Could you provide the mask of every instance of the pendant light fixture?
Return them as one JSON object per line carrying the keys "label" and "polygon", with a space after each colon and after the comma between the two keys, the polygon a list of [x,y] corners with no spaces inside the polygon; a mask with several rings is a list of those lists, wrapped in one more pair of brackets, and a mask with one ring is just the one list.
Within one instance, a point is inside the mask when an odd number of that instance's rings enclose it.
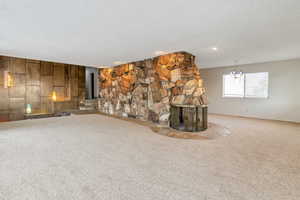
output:
{"label": "pendant light fixture", "polygon": [[[234,70],[230,72],[230,74],[233,78],[238,79],[240,79],[243,75],[244,73],[240,70]],[[235,68],[237,68],[238,67],[237,62],[239,61],[235,60]]]}

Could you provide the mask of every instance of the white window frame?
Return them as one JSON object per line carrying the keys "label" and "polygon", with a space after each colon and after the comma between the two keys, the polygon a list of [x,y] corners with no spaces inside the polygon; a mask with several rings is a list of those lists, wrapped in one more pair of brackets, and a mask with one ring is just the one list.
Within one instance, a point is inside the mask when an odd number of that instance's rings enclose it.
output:
{"label": "white window frame", "polygon": [[221,88],[223,88],[222,95],[223,98],[238,98],[239,99],[244,98],[245,94],[245,77],[244,80],[244,89],[243,96],[235,96],[225,95],[225,76],[230,76],[230,74],[223,74],[222,79],[223,83],[223,87]]}
{"label": "white window frame", "polygon": [[[245,73],[243,74],[244,78],[244,92],[243,96],[232,96],[226,95],[224,94],[225,90],[225,83],[224,78],[226,75],[230,75],[229,73],[227,74],[223,74],[222,78],[223,84],[222,90],[223,89],[222,93],[222,97],[225,98],[230,98],[247,99],[268,99],[269,97],[269,72],[251,72],[249,73]],[[259,97],[257,96],[258,97],[252,96],[254,97],[248,96],[246,96],[246,74],[256,74],[258,73],[266,73],[267,75],[267,96],[265,97]]]}

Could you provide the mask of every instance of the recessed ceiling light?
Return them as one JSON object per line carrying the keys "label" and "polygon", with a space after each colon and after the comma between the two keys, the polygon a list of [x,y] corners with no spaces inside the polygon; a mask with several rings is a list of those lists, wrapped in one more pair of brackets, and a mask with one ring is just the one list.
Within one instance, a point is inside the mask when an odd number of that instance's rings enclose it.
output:
{"label": "recessed ceiling light", "polygon": [[117,61],[113,62],[113,64],[118,65],[120,65],[124,63],[125,62],[120,61]]}
{"label": "recessed ceiling light", "polygon": [[153,53],[157,56],[163,55],[169,53],[165,51],[156,51]]}
{"label": "recessed ceiling light", "polygon": [[215,47],[210,48],[214,51],[218,51],[218,49],[219,48]]}
{"label": "recessed ceiling light", "polygon": [[97,67],[99,68],[110,68],[112,66],[108,66],[103,65],[101,66]]}

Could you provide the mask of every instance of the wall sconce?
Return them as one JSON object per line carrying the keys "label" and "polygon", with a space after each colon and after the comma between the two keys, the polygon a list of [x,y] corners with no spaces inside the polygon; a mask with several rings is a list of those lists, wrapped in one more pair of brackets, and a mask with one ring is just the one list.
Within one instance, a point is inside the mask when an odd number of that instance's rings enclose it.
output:
{"label": "wall sconce", "polygon": [[57,99],[56,92],[54,91],[53,90],[52,95],[51,99],[52,99],[51,105],[52,109],[51,107],[52,113],[55,113],[55,105],[54,104],[56,103],[53,103],[57,101]]}
{"label": "wall sconce", "polygon": [[10,72],[6,71],[4,71],[4,88],[8,88],[13,87],[13,78]]}
{"label": "wall sconce", "polygon": [[8,77],[7,82],[8,87],[13,87],[13,78],[11,74],[9,72],[8,75],[7,79]]}
{"label": "wall sconce", "polygon": [[133,69],[133,64],[129,64],[129,71],[132,71]]}
{"label": "wall sconce", "polygon": [[32,108],[31,104],[27,104],[26,109],[26,114],[31,114],[32,112]]}
{"label": "wall sconce", "polygon": [[57,99],[56,92],[54,90],[52,93],[52,101],[57,101]]}

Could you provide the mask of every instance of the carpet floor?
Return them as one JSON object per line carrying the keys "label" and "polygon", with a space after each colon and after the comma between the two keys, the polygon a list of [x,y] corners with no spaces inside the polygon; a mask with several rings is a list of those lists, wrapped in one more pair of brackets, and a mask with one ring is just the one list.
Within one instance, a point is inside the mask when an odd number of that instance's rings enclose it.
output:
{"label": "carpet floor", "polygon": [[109,200],[207,200],[300,200],[300,125],[289,123],[213,115],[209,115],[209,121],[226,127],[231,131],[230,135],[209,140],[189,140],[172,138],[153,133],[150,128],[130,122],[95,114],[89,115],[74,115],[69,117],[53,118],[0,123],[0,200],[76,200],[92,200],[96,199]]}

